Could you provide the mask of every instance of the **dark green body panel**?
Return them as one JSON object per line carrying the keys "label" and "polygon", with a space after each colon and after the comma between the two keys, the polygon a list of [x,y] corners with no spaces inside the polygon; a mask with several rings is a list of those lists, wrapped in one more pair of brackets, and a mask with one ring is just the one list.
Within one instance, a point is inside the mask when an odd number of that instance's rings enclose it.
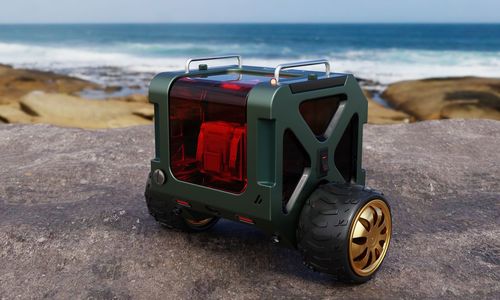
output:
{"label": "dark green body panel", "polygon": [[[163,201],[174,201],[178,199],[189,201],[192,210],[236,220],[238,214],[255,220],[255,226],[269,234],[279,236],[281,244],[295,247],[296,241],[296,228],[303,203],[320,182],[344,182],[345,180],[335,166],[333,153],[353,115],[357,113],[359,122],[358,129],[356,177],[354,182],[361,185],[365,184],[365,174],[362,168],[362,135],[363,125],[367,120],[367,101],[354,75],[332,74],[331,77],[345,78],[345,83],[339,86],[292,94],[289,83],[307,81],[307,75],[313,73],[321,77],[325,74],[320,72],[287,71],[282,74],[299,74],[296,79],[282,81],[279,85],[274,86],[269,83],[260,83],[249,92],[247,100],[247,172],[248,184],[246,190],[240,194],[234,194],[177,180],[170,170],[168,107],[169,91],[173,83],[180,77],[231,71],[238,72],[272,73],[274,69],[243,66],[241,70],[234,66],[230,68],[212,69],[201,71],[162,73],[157,75],[150,84],[149,99],[155,106],[155,130],[156,154],[151,163],[151,171],[162,168],[167,178],[165,184],[159,186],[153,183],[151,189],[152,196]],[[284,213],[282,207],[282,176],[283,136],[286,129],[291,129],[309,154],[311,161],[311,168],[304,173],[300,193],[295,193],[288,205],[288,212]],[[299,110],[300,103],[307,100],[340,94],[347,94],[347,100],[341,103],[327,131],[328,138],[324,141],[319,141],[301,116]],[[321,177],[319,171],[318,150],[329,147],[329,171],[326,177]]]}

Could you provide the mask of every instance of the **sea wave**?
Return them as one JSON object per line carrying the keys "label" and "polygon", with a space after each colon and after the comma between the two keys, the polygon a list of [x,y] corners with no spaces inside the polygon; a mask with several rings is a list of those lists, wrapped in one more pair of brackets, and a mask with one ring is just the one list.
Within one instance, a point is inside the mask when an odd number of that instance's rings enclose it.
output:
{"label": "sea wave", "polygon": [[[136,43],[125,43],[103,46],[70,46],[12,43],[0,43],[0,62],[16,66],[58,71],[98,81],[103,81],[103,72],[89,71],[107,67],[120,68],[126,73],[153,73],[172,70],[183,69],[186,57],[231,53],[243,54],[244,64],[271,67],[284,62],[317,58],[298,54],[286,47],[274,53],[279,53],[274,57],[267,56],[270,46],[266,44],[257,44],[250,48],[246,45],[235,44],[219,45],[198,45],[194,43],[154,43],[150,44]],[[326,56],[332,61],[334,71],[351,72],[360,77],[388,84],[397,81],[434,77],[467,76],[500,77],[500,52],[413,50],[393,48],[395,49],[376,49],[364,50],[348,49],[333,51]],[[88,70],[82,73],[82,69]]]}

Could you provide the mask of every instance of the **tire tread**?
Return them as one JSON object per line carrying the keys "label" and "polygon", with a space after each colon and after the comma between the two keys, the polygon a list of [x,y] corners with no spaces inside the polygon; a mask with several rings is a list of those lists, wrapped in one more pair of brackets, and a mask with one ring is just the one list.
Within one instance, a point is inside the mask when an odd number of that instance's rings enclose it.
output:
{"label": "tire tread", "polygon": [[348,255],[348,248],[350,224],[356,213],[360,209],[369,201],[376,198],[383,199],[382,193],[357,185],[328,183],[320,186],[313,192],[305,203],[300,216],[297,232],[297,247],[301,253],[305,265],[311,269],[330,274],[342,282],[359,283],[366,282],[373,276],[361,277],[355,274],[350,267]]}

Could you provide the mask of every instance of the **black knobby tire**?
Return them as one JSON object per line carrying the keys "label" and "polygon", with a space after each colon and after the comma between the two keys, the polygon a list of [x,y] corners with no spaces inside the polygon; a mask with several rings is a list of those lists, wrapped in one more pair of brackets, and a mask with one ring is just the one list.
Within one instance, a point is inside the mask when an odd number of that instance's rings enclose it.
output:
{"label": "black knobby tire", "polygon": [[388,205],[382,194],[358,185],[328,183],[318,187],[309,197],[302,210],[297,231],[297,246],[302,255],[305,265],[313,270],[333,275],[340,281],[352,283],[362,283],[371,279],[378,270],[367,276],[358,276],[351,266],[349,256],[350,232],[353,220],[357,214],[366,204],[375,199],[380,199]]}
{"label": "black knobby tire", "polygon": [[[208,223],[200,225],[193,225],[184,218],[182,214],[182,210],[186,210],[189,208],[181,208],[173,201],[158,200],[154,198],[151,192],[151,178],[148,177],[144,195],[149,212],[161,225],[170,229],[176,229],[188,232],[201,232],[209,230],[218,222],[219,218],[212,216],[204,216],[200,218],[211,218]],[[194,212],[190,214],[194,214]]]}

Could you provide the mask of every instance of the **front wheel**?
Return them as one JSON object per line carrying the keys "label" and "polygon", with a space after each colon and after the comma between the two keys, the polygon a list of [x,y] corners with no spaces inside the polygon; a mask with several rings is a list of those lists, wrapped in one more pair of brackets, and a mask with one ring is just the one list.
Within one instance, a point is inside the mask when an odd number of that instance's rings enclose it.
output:
{"label": "front wheel", "polygon": [[192,211],[187,208],[182,208],[187,211],[183,214],[182,211],[173,201],[167,201],[156,199],[152,196],[151,190],[151,178],[148,178],[145,190],[145,199],[149,212],[161,225],[170,229],[176,229],[188,232],[201,232],[206,231],[215,226],[219,219],[218,217],[203,214]]}
{"label": "front wheel", "polygon": [[298,247],[302,254],[306,265],[315,270],[336,276],[340,280],[346,282],[361,283],[370,280],[379,269],[387,253],[391,238],[392,228],[392,223],[390,207],[381,193],[356,185],[344,185],[329,183],[319,187],[314,191],[306,202],[301,213],[297,233]]}

